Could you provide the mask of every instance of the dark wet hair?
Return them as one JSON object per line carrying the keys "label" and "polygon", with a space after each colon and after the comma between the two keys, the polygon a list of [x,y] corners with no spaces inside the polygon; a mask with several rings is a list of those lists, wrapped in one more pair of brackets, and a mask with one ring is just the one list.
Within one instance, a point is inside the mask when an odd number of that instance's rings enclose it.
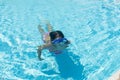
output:
{"label": "dark wet hair", "polygon": [[63,38],[64,38],[64,34],[60,31],[59,30],[57,31],[50,32],[50,36],[51,40],[52,41],[56,39],[56,35],[59,34],[60,37]]}

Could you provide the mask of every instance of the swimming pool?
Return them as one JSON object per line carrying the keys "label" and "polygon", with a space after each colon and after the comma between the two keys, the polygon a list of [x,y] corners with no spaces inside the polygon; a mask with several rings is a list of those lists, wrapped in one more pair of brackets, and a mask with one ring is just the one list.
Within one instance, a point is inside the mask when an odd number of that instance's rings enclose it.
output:
{"label": "swimming pool", "polygon": [[[119,0],[57,0],[59,1],[51,0],[0,0],[0,64],[0,80],[11,80],[107,80],[110,75],[116,71],[120,69],[120,12],[120,4]],[[39,31],[37,29],[38,24],[42,25],[46,30],[44,22],[45,19],[49,20],[55,30],[62,30],[65,35],[71,42],[69,48],[62,54],[55,56],[50,53],[46,50],[44,50],[42,56],[46,60],[42,61],[38,61],[36,50],[38,45],[43,44]]]}

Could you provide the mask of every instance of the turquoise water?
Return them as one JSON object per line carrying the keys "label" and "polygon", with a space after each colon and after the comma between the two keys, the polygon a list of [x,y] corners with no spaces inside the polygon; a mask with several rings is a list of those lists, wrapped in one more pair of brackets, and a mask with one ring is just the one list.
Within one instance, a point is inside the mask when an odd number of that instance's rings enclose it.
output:
{"label": "turquoise water", "polygon": [[[0,64],[0,80],[57,80],[107,80],[109,76],[113,74],[120,69],[120,0],[56,0],[58,1],[52,0],[0,0]],[[42,56],[46,60],[42,61],[38,61],[36,50],[38,45],[43,44],[40,33],[37,29],[37,24],[41,24],[46,31],[44,19],[48,19],[55,30],[61,30],[65,35],[71,42],[70,46],[62,54],[54,56],[46,50],[44,50]]]}

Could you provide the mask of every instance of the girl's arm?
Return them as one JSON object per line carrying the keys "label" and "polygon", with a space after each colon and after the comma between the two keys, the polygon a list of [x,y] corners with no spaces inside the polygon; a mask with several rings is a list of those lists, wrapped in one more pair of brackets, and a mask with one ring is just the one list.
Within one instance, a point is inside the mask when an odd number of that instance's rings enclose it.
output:
{"label": "girl's arm", "polygon": [[50,44],[43,44],[45,45],[38,46],[38,50],[37,51],[39,60],[43,60],[41,57],[42,50],[45,49],[46,49],[52,45]]}

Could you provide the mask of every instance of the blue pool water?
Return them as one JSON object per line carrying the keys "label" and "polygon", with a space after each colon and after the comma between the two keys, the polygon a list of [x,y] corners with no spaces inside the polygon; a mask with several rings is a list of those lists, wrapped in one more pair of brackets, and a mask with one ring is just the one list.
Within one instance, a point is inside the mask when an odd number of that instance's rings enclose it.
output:
{"label": "blue pool water", "polygon": [[[56,0],[58,1],[52,0],[0,0],[0,80],[106,80],[113,74],[120,69],[120,0]],[[70,46],[62,54],[55,56],[50,53],[46,50],[44,50],[42,56],[46,60],[40,61],[38,60],[36,50],[38,45],[43,44],[43,41],[41,40],[41,36],[37,28],[38,24],[41,24],[46,31],[44,19],[49,20],[54,30],[61,30],[65,35],[71,42]]]}

